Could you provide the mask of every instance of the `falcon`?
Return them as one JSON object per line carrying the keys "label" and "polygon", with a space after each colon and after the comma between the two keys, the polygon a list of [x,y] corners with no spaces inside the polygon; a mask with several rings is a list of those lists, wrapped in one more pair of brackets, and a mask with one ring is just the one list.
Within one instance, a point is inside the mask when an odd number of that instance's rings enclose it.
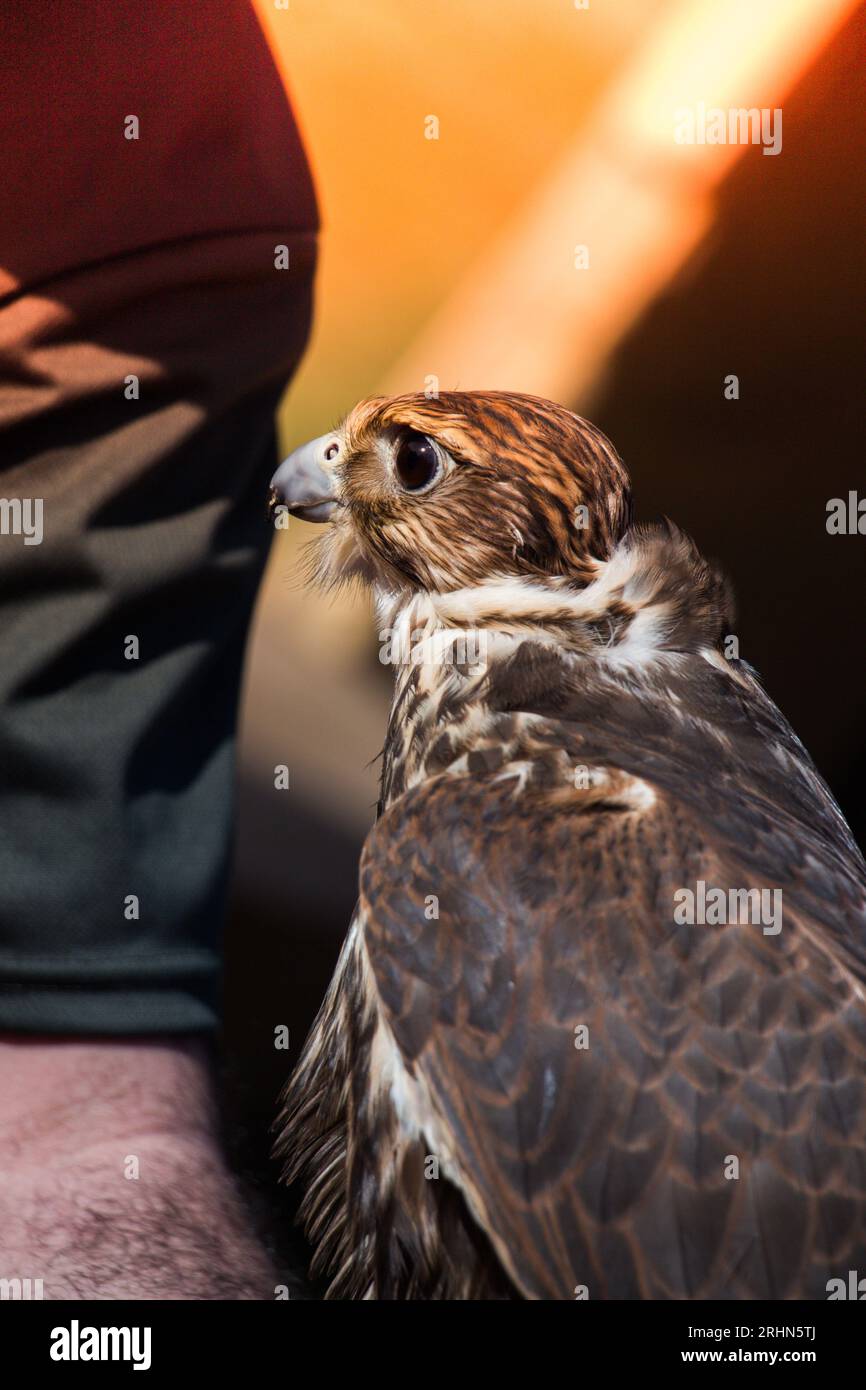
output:
{"label": "falcon", "polygon": [[357,577],[373,588],[382,647],[394,662],[395,690],[384,748],[378,816],[362,850],[357,907],[326,998],[284,1094],[277,1149],[303,1195],[299,1211],[331,1299],[680,1299],[827,1298],[831,1282],[866,1269],[866,867],[842,815],[804,748],[733,644],[729,584],[674,524],[635,527],[627,472],[601,431],[565,408],[530,396],[495,391],[366,399],[334,431],[294,451],[273,477],[272,505],[328,526],[315,546],[314,573],[326,585]]}

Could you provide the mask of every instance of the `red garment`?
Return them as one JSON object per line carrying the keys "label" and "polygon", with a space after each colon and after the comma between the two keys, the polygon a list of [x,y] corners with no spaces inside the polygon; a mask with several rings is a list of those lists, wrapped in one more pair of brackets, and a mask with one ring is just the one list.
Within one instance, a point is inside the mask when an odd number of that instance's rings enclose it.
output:
{"label": "red garment", "polygon": [[[230,837],[233,745],[240,670],[249,618],[271,534],[265,519],[268,482],[275,463],[273,409],[304,348],[309,322],[317,220],[312,185],[289,106],[253,11],[235,0],[199,4],[20,0],[3,11],[0,160],[0,501],[0,671],[0,1029],[79,1032],[181,1031],[212,1026]],[[40,504],[45,533],[37,544],[14,531],[15,507]],[[289,269],[276,268],[278,246],[289,248]],[[128,637],[141,649],[130,659]]]}

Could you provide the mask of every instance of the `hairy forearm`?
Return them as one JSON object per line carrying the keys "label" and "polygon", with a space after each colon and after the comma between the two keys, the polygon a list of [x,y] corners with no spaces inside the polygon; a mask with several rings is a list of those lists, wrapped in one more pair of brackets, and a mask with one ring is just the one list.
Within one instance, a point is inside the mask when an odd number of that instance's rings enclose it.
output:
{"label": "hairy forearm", "polygon": [[206,1053],[201,1044],[182,1040],[126,1042],[0,1038],[0,1278],[42,1280],[45,1298],[273,1298],[274,1276],[220,1152]]}

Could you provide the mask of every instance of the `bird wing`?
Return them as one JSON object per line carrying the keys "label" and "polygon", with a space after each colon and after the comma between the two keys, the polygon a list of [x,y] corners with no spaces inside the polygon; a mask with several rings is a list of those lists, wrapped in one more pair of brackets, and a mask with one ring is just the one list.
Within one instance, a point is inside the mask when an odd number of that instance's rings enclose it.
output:
{"label": "bird wing", "polygon": [[[825,1296],[825,1280],[866,1258],[866,945],[862,862],[833,840],[834,809],[813,792],[814,836],[803,821],[803,777],[786,782],[775,757],[776,804],[766,800],[772,754],[761,720],[788,728],[768,701],[745,760],[690,751],[687,737],[662,758],[659,738],[623,719],[608,791],[583,795],[508,768],[432,779],[402,794],[371,831],[361,862],[361,900],[367,953],[382,1012],[410,1084],[422,1099],[422,1136],[464,1198],[515,1286],[528,1298]],[[759,925],[681,925],[674,920],[674,893],[698,880],[723,886],[780,888],[784,895],[783,928],[771,936]],[[579,759],[587,747],[582,710],[573,708],[544,734]],[[615,730],[592,708],[595,763]],[[628,797],[628,781],[639,774],[641,797]]]}

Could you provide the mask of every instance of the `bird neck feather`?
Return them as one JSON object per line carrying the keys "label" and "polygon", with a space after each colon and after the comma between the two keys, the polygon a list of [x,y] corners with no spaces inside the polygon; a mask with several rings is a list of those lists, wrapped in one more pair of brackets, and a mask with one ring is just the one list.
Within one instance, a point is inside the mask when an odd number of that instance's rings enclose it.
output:
{"label": "bird neck feather", "polygon": [[[443,746],[453,751],[455,767],[462,766],[458,755],[482,744],[500,743],[514,760],[522,757],[523,722],[537,718],[530,705],[514,706],[507,718],[491,707],[491,691],[498,685],[497,676],[512,662],[527,668],[541,647],[548,652],[542,679],[555,684],[559,679],[604,689],[625,682],[632,690],[680,679],[691,662],[708,661],[733,680],[750,680],[741,663],[725,660],[721,642],[732,613],[726,581],[702,559],[691,541],[669,525],[648,531],[631,531],[589,584],[582,587],[559,577],[543,580],[498,575],[477,586],[448,592],[378,597],[380,640],[390,644],[396,677],[390,723],[384,751],[381,806],[385,806],[404,789],[432,774]],[[528,697],[526,681],[507,683]]]}
{"label": "bird neck feather", "polygon": [[414,664],[466,664],[465,651],[500,651],[527,639],[555,644],[559,650],[614,661],[641,661],[705,649],[718,650],[734,614],[728,582],[702,558],[691,540],[669,523],[661,527],[631,529],[607,562],[598,562],[594,580],[579,587],[566,576],[543,578],[497,575],[475,586],[440,593],[376,594],[380,628],[395,635],[397,651],[410,653]]}

